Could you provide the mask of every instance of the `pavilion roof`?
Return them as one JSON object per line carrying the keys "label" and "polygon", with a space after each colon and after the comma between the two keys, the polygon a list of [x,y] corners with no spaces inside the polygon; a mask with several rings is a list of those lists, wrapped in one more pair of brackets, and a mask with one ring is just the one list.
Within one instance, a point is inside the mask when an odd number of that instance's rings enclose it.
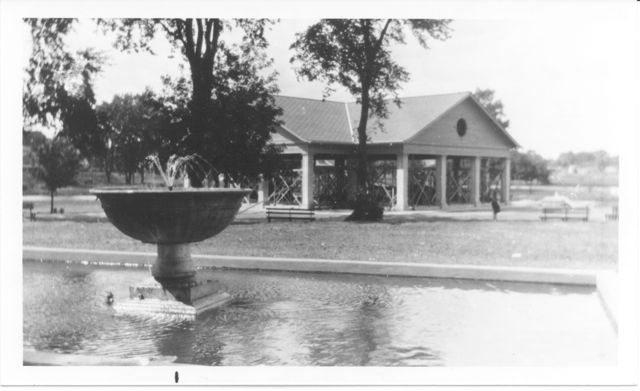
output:
{"label": "pavilion roof", "polygon": [[[283,96],[275,96],[276,104],[283,109],[282,121],[284,129],[305,143],[355,143],[354,134],[357,134],[357,126],[360,114],[360,104],[353,102],[342,102]],[[480,104],[475,100],[470,92],[453,93],[402,98],[400,106],[396,105],[392,100],[387,101],[388,117],[381,120],[370,118],[367,127],[367,132],[371,143],[402,143],[408,140],[459,103],[469,98],[484,110]],[[494,118],[485,111],[487,115],[515,146],[519,145]]]}
{"label": "pavilion roof", "polygon": [[347,114],[347,108],[345,103],[283,96],[275,96],[276,104],[283,109],[283,114],[280,119],[284,122],[283,127],[288,131],[303,141],[307,142],[348,143],[352,142],[351,132]]}

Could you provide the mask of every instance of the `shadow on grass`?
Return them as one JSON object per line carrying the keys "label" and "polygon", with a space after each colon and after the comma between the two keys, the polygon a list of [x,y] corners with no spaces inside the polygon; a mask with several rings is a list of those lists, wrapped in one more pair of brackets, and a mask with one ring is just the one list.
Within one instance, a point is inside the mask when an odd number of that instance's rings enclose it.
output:
{"label": "shadow on grass", "polygon": [[[409,216],[405,215],[400,216],[393,215],[386,216],[380,221],[375,222],[369,221],[346,221],[344,216],[327,217],[319,218],[314,221],[296,220],[293,221],[283,220],[267,222],[265,218],[253,217],[237,219],[230,224],[235,225],[278,224],[317,224],[343,222],[349,224],[365,225],[374,224],[396,225],[427,222],[428,223],[448,222],[455,223],[462,223],[469,222],[482,223],[493,222],[492,216],[464,217],[431,216],[427,215],[413,215]],[[517,223],[541,223],[536,214],[536,217],[522,218],[515,218],[501,219],[499,217],[495,224],[512,222]]]}
{"label": "shadow on grass", "polygon": [[[482,222],[486,223],[490,222],[494,222],[492,216],[462,217],[452,217],[437,215],[438,216],[420,215],[414,215],[410,216],[386,216],[380,223],[395,225],[408,223],[429,222],[437,223],[438,222]],[[522,223],[524,222],[529,223],[540,222],[540,221],[537,217],[508,218],[498,219],[495,223],[502,223],[515,222]]]}

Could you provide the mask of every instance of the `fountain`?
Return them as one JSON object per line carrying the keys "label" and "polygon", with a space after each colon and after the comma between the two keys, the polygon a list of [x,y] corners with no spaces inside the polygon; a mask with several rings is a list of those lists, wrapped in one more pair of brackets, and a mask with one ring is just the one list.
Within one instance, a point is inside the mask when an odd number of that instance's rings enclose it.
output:
{"label": "fountain", "polygon": [[224,304],[230,300],[230,295],[220,291],[218,286],[212,281],[197,278],[196,269],[190,254],[190,243],[199,242],[214,236],[223,230],[232,222],[240,207],[242,199],[251,190],[222,188],[173,188],[173,179],[180,170],[171,170],[173,175],[165,176],[158,164],[167,187],[156,189],[93,189],[89,192],[97,196],[108,219],[114,226],[126,235],[140,241],[157,245],[157,257],[151,271],[153,278],[131,287],[129,300],[121,302],[117,300],[114,304],[120,310],[127,311],[182,315],[191,317]]}

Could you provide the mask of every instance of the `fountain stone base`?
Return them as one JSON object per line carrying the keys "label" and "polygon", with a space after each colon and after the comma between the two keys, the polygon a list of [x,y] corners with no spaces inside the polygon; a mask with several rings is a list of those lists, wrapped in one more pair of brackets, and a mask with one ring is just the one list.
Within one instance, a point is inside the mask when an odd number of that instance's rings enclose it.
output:
{"label": "fountain stone base", "polygon": [[220,284],[210,280],[198,278],[190,253],[189,244],[158,244],[158,256],[152,268],[153,278],[143,281],[139,284],[129,287],[129,300],[116,303],[114,308],[122,312],[138,314],[144,314],[177,315],[191,318],[228,303],[231,299],[230,295],[222,290]]}

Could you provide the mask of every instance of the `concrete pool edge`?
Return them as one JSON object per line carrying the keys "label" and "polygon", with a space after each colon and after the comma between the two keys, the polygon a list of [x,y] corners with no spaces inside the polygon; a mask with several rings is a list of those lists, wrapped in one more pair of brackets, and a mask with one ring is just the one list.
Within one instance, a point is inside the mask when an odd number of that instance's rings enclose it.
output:
{"label": "concrete pool edge", "polygon": [[[551,269],[507,266],[503,267],[489,266],[403,263],[393,262],[363,261],[316,259],[271,257],[203,255],[193,254],[192,258],[198,268],[221,268],[247,270],[258,270],[355,274],[403,277],[445,278],[519,282],[544,283],[597,286],[598,271],[581,271],[565,269]],[[156,257],[156,253],[98,250],[75,249],[23,246],[23,258],[32,259],[44,259],[53,261],[86,263],[98,265],[147,266],[152,264]]]}
{"label": "concrete pool edge", "polygon": [[617,316],[618,312],[618,286],[619,282],[617,273],[609,271],[605,272],[601,272],[597,274],[597,278],[596,285],[598,296],[607,317],[616,333],[618,332]]}
{"label": "concrete pool edge", "polygon": [[40,351],[31,348],[23,350],[23,365],[26,366],[170,366],[189,366],[193,364],[176,363],[177,357],[173,356],[138,357],[126,358],[114,357],[89,354],[55,353],[57,352]]}

